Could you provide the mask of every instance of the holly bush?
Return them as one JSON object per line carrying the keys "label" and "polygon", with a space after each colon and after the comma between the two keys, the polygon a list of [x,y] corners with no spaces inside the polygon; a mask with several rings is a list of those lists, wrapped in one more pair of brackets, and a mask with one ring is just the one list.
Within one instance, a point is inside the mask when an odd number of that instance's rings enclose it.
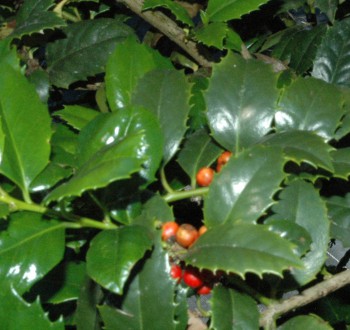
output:
{"label": "holly bush", "polygon": [[[350,246],[350,88],[350,6],[346,0],[245,1],[97,0],[0,0],[0,183],[0,324],[4,330],[29,329],[177,329],[348,329],[350,325],[348,293],[349,271],[345,269],[349,256],[345,249]],[[182,247],[173,238],[162,240],[162,224],[170,221],[208,229],[189,247]],[[209,186],[199,187],[195,175],[203,166],[216,169],[218,157],[225,151],[233,153],[227,162],[216,172]],[[201,276],[209,288],[196,291],[181,280],[181,269]],[[336,265],[326,261],[331,243],[344,247],[344,255]],[[174,264],[181,268],[175,280],[169,275]],[[199,307],[188,306],[191,299],[197,300]],[[203,306],[203,297],[209,298],[209,306]]]}

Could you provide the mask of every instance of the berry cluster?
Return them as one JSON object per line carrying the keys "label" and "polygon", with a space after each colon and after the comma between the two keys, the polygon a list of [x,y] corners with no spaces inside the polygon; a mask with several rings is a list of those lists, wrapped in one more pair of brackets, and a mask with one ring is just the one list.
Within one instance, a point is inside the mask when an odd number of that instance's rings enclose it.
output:
{"label": "berry cluster", "polygon": [[[205,187],[209,186],[213,179],[215,172],[211,167],[203,167],[197,172],[196,177],[196,181],[199,186]],[[225,151],[218,157],[216,167],[216,172],[220,172],[222,168],[229,160],[232,154],[230,151]]]}
{"label": "berry cluster", "polygon": [[[184,248],[189,248],[199,237],[205,233],[207,229],[203,224],[198,231],[193,225],[187,223],[179,225],[174,221],[164,222],[162,229],[162,240],[168,242],[172,241]],[[195,268],[183,266],[181,263],[172,263],[170,273],[171,277],[175,279],[179,283],[182,281],[188,286],[196,290],[197,294],[210,294],[212,286],[209,280],[210,276],[206,275]]]}

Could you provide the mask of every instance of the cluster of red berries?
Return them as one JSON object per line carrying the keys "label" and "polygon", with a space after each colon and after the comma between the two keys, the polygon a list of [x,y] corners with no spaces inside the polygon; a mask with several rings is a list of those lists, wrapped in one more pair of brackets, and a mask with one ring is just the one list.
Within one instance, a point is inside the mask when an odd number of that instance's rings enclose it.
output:
{"label": "cluster of red berries", "polygon": [[[189,248],[197,240],[199,236],[203,235],[207,229],[203,224],[198,231],[193,225],[187,223],[179,225],[174,221],[165,222],[162,226],[162,241],[169,241],[174,240],[178,244],[184,248]],[[209,282],[205,280],[206,276],[197,269],[192,267],[182,267],[182,265],[178,263],[172,263],[170,274],[178,283],[182,281],[187,285],[192,288],[196,290],[197,294],[209,294],[212,287]]]}
{"label": "cluster of red berries", "polygon": [[[201,186],[205,187],[209,186],[213,179],[214,173],[215,175],[215,171],[213,168],[209,167],[203,167],[197,172],[196,177],[196,181],[199,186]],[[230,151],[225,151],[218,157],[216,167],[216,172],[220,172],[223,166],[227,163],[230,158],[232,154]]]}

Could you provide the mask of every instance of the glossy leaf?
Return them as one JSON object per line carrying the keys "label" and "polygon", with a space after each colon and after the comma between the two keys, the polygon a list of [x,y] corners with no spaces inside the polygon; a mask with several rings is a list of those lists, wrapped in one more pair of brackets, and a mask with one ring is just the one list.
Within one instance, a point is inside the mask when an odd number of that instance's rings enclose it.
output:
{"label": "glossy leaf", "polygon": [[55,13],[53,12],[38,11],[28,17],[24,20],[18,24],[13,32],[10,36],[13,38],[20,38],[27,35],[31,35],[35,33],[43,33],[45,30],[50,29],[52,30],[56,28],[66,26],[66,22]]}
{"label": "glossy leaf", "polygon": [[298,78],[292,84],[287,87],[280,100],[279,104],[280,110],[276,113],[275,120],[277,131],[294,130],[304,130],[314,132],[328,141],[333,138],[343,113],[341,101],[341,92],[334,86],[317,79],[311,78],[307,79],[303,78]]}
{"label": "glossy leaf", "polygon": [[109,55],[112,53],[117,43],[122,41],[127,37],[132,34],[132,30],[124,24],[112,19],[104,18],[103,19],[82,21],[68,26],[64,31],[67,35],[67,38],[58,40],[47,46],[47,61],[50,80],[55,86],[66,88],[72,83],[79,80],[84,80],[88,77],[103,72]]}
{"label": "glossy leaf", "polygon": [[196,132],[188,138],[184,146],[181,150],[177,159],[178,162],[191,179],[192,185],[193,187],[195,184],[195,180],[196,174],[200,168],[210,166],[217,158],[221,154],[223,150],[214,142],[212,138],[205,129],[203,129]]}
{"label": "glossy leaf", "polygon": [[169,275],[170,268],[168,262],[168,255],[163,252],[160,246],[156,246],[152,253],[152,255],[145,263],[140,271],[133,279],[128,289],[123,298],[121,309],[117,309],[106,306],[100,306],[99,310],[105,325],[105,330],[110,330],[121,329],[121,324],[123,329],[177,329],[177,322],[175,317],[182,319],[183,315],[177,315],[179,308],[175,306],[174,297],[174,288],[175,284]]}
{"label": "glossy leaf", "polygon": [[144,107],[155,114],[159,121],[163,132],[164,138],[163,160],[165,164],[174,156],[181,142],[186,129],[186,123],[189,111],[190,86],[184,73],[180,71],[166,70],[156,70],[146,73],[140,80],[135,92],[133,99],[133,103]]}
{"label": "glossy leaf", "polygon": [[195,30],[195,38],[200,42],[208,46],[212,46],[217,48],[219,49],[223,49],[224,47],[224,39],[226,38],[228,31],[228,27],[226,23],[220,22],[217,22],[201,26],[199,29]]}
{"label": "glossy leaf", "polygon": [[260,216],[264,214],[265,210],[273,204],[273,196],[279,189],[281,183],[285,176],[283,172],[284,161],[282,151],[279,147],[266,147],[260,146],[253,149],[249,149],[235,157],[231,157],[229,161],[225,166],[220,173],[215,176],[213,181],[210,186],[208,195],[204,198],[204,218],[205,224],[209,227],[213,227],[227,222],[231,223],[239,221],[255,223]]}
{"label": "glossy leaf", "polygon": [[0,273],[0,281],[5,285],[9,285],[15,289],[20,295],[26,292],[33,284],[39,280],[61,261],[64,251],[64,224],[53,220],[42,219],[40,215],[36,213],[22,211],[11,215],[8,229],[0,232],[0,258],[1,262]]}
{"label": "glossy leaf", "polygon": [[218,64],[214,66],[212,78],[209,83],[209,87],[205,95],[208,110],[207,113],[208,120],[213,137],[225,148],[231,151],[236,152],[255,143],[270,131],[272,122],[275,112],[275,107],[278,96],[278,91],[276,87],[277,79],[270,66],[255,60],[245,60],[238,56],[232,54],[227,56]]}
{"label": "glossy leaf", "polygon": [[189,250],[185,258],[185,262],[201,269],[204,268],[213,271],[221,270],[227,272],[231,272],[243,277],[248,273],[253,273],[261,276],[265,273],[269,273],[282,276],[283,271],[292,267],[296,267],[300,268],[302,264],[297,256],[293,251],[295,247],[292,243],[282,238],[277,234],[270,231],[264,225],[258,225],[239,223],[233,224],[228,223],[211,228],[195,242]]}
{"label": "glossy leaf", "polygon": [[350,194],[346,194],[344,197],[338,196],[334,196],[327,199],[326,200],[328,211],[328,215],[331,222],[331,237],[340,240],[345,247],[350,247]]}
{"label": "glossy leaf", "polygon": [[312,315],[300,315],[292,318],[286,322],[281,325],[278,329],[279,330],[293,330],[297,329],[310,330],[332,330],[333,328],[326,322],[316,315],[310,314]]}
{"label": "glossy leaf", "polygon": [[208,4],[207,13],[208,17],[210,21],[226,21],[234,19],[238,19],[242,17],[242,16],[251,12],[258,9],[263,4],[268,2],[268,0],[253,0],[249,1],[241,0],[229,0],[225,1],[217,0],[209,0]]}
{"label": "glossy leaf", "polygon": [[333,159],[334,172],[334,176],[342,179],[347,180],[350,174],[350,148],[342,148],[332,151],[330,155]]}
{"label": "glossy leaf", "polygon": [[20,7],[16,17],[17,24],[22,24],[29,19],[34,15],[41,12],[47,12],[50,8],[54,6],[55,2],[54,0],[26,0]]}
{"label": "glossy leaf", "polygon": [[87,256],[87,272],[91,278],[105,288],[115,293],[119,294],[123,294],[124,285],[128,278],[132,269],[138,261],[142,258],[146,251],[151,249],[153,242],[149,232],[145,227],[137,226],[126,226],[114,230],[102,231],[91,241]]}
{"label": "glossy leaf", "polygon": [[323,80],[327,82],[346,86],[350,86],[350,41],[348,37],[350,30],[350,19],[345,19],[335,23],[334,26],[329,29],[318,49],[314,63],[312,74],[315,77]]}
{"label": "glossy leaf", "polygon": [[76,105],[68,105],[62,110],[56,111],[53,115],[57,116],[67,122],[69,125],[78,130],[80,130],[100,113],[92,109]]}
{"label": "glossy leaf", "polygon": [[35,325],[35,329],[40,330],[63,330],[65,327],[62,319],[55,322],[54,323],[50,321],[46,313],[42,308],[40,302],[37,300],[31,304],[25,301],[14,289],[7,286],[2,282],[2,289],[0,293],[0,321],[2,329],[10,330],[27,329]]}
{"label": "glossy leaf", "polygon": [[331,23],[334,23],[336,11],[338,6],[339,0],[316,0],[315,2],[315,6],[319,8],[321,12],[325,13]]}
{"label": "glossy leaf", "polygon": [[255,330],[259,328],[259,314],[256,303],[250,296],[231,289],[226,288],[222,286],[215,287],[210,301],[212,308],[212,314],[210,328],[214,330],[224,330],[228,329],[237,330]]}
{"label": "glossy leaf", "polygon": [[139,79],[146,73],[158,67],[170,68],[172,67],[171,63],[149,47],[136,41],[136,39],[129,37],[125,41],[118,43],[115,49],[109,58],[106,67],[106,90],[108,101],[112,111],[132,105],[131,104],[131,97],[135,89]]}
{"label": "glossy leaf", "polygon": [[293,182],[286,188],[282,191],[279,197],[280,201],[272,209],[279,217],[296,223],[307,230],[311,236],[313,242],[310,250],[302,260],[304,264],[304,270],[294,270],[293,274],[296,279],[301,285],[305,284],[314,279],[326,260],[329,238],[330,225],[327,214],[326,206],[320,197],[317,190],[309,183],[300,180]]}
{"label": "glossy leaf", "polygon": [[297,24],[297,26],[283,31],[283,36],[272,50],[272,57],[276,57],[282,61],[287,62],[289,67],[295,70],[299,75],[308,71],[312,66],[318,47],[321,42],[322,38],[326,32],[326,25],[320,25],[311,29],[301,28]]}
{"label": "glossy leaf", "polygon": [[[3,64],[0,68],[0,114],[2,125],[2,140],[0,144],[0,172],[18,185],[26,196],[30,184],[37,175],[42,171],[49,161],[50,148],[49,141],[51,135],[50,118],[47,109],[40,100],[34,88],[18,71],[7,65]],[[3,145],[3,136],[5,136],[5,142]]]}
{"label": "glossy leaf", "polygon": [[319,136],[311,132],[305,131],[288,131],[269,135],[261,142],[265,145],[282,147],[287,158],[299,164],[303,162],[307,163],[315,167],[315,168],[320,167],[332,172],[334,171],[331,154],[329,153],[334,149]]}
{"label": "glossy leaf", "polygon": [[177,19],[183,23],[184,23],[190,26],[194,26],[191,18],[189,14],[183,6],[182,6],[178,3],[168,0],[145,0],[143,4],[143,8],[144,10],[157,8],[158,7],[164,7],[170,10],[172,14],[174,14]]}

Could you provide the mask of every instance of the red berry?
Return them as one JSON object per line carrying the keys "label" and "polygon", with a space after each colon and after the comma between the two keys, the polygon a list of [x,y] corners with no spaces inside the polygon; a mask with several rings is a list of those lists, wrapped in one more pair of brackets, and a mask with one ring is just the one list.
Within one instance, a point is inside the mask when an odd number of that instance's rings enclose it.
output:
{"label": "red berry", "polygon": [[197,294],[204,295],[208,294],[210,293],[212,289],[211,287],[207,285],[205,285],[201,286],[197,291]]}
{"label": "red berry", "polygon": [[183,247],[186,248],[190,247],[197,239],[199,235],[197,229],[193,226],[190,224],[182,224],[179,228],[176,234],[176,242]]}
{"label": "red berry", "polygon": [[197,184],[204,187],[209,186],[213,179],[213,178],[215,172],[212,168],[208,167],[203,167],[197,172],[196,179]]}
{"label": "red berry", "polygon": [[182,268],[177,264],[173,264],[171,267],[170,274],[172,278],[178,280],[178,283],[181,279],[182,277]]}
{"label": "red berry", "polygon": [[203,281],[198,270],[190,268],[185,270],[183,275],[183,279],[184,283],[193,288],[197,288],[203,285]]}
{"label": "red berry", "polygon": [[172,221],[168,221],[170,222],[165,222],[162,226],[162,240],[166,241],[170,238],[175,236],[179,228],[179,226],[176,222]]}
{"label": "red berry", "polygon": [[207,227],[204,225],[202,225],[199,229],[198,231],[199,235],[200,236],[204,234],[207,230]]}
{"label": "red berry", "polygon": [[216,172],[220,172],[223,166],[227,163],[232,155],[233,154],[229,151],[225,151],[218,157],[216,170],[218,171]]}

